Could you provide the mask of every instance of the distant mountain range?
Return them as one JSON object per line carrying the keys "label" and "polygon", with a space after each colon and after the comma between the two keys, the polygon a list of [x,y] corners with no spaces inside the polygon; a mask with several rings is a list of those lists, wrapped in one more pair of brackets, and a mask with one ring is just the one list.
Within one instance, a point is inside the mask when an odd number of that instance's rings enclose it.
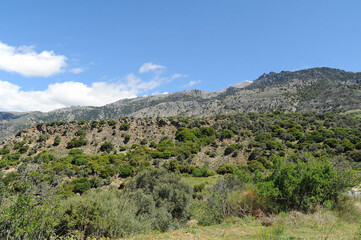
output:
{"label": "distant mountain range", "polygon": [[197,116],[201,117],[222,114],[257,112],[270,112],[276,110],[287,112],[343,112],[361,109],[361,73],[347,72],[342,70],[322,67],[291,72],[287,71],[276,73],[263,74],[253,82],[244,82],[216,92],[207,92],[195,89],[163,95],[125,99],[100,107],[72,107],[60,109],[45,113],[41,112],[14,113],[0,112],[0,140],[4,140],[19,130],[36,123],[58,121],[113,119],[128,116],[138,117],[177,116]]}

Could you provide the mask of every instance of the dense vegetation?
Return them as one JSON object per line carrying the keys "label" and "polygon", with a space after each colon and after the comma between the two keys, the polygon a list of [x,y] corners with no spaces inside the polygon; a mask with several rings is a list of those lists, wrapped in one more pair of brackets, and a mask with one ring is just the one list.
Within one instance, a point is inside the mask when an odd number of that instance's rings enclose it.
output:
{"label": "dense vegetation", "polygon": [[[176,129],[174,135],[164,136],[158,139],[147,137],[136,140],[131,133],[134,119],[66,123],[54,122],[37,126],[42,132],[45,126],[77,126],[73,136],[68,136],[69,142],[64,141],[67,133],[51,135],[47,131],[35,136],[26,135],[26,131],[19,132],[13,142],[5,143],[0,150],[1,179],[0,184],[0,238],[24,239],[37,239],[48,238],[55,235],[65,237],[74,234],[83,239],[90,236],[116,238],[152,231],[164,231],[179,228],[194,220],[200,225],[218,224],[230,217],[241,217],[253,216],[260,218],[283,212],[297,211],[307,213],[321,207],[341,212],[350,207],[344,194],[352,188],[360,184],[361,156],[361,124],[358,118],[333,114],[309,114],[272,112],[272,114],[243,114],[200,119],[190,118],[179,118],[157,119],[157,128],[161,131],[169,126]],[[90,131],[101,133],[108,131],[109,136],[119,136],[120,142],[112,142],[109,137],[99,143],[92,143],[88,137]],[[213,176],[219,179],[213,186],[203,183],[187,184],[182,178],[208,178]],[[90,146],[97,149],[97,154],[84,154]],[[57,154],[51,149],[61,149],[66,155]],[[355,219],[361,216],[354,210]],[[198,161],[200,156],[205,159]]]}

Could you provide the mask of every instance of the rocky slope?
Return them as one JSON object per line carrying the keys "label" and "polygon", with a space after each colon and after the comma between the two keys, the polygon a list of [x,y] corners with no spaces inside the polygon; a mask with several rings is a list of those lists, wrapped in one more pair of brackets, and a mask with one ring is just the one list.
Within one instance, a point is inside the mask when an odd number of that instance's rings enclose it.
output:
{"label": "rocky slope", "polygon": [[41,122],[102,119],[115,119],[125,116],[142,117],[197,116],[201,117],[219,114],[226,114],[256,112],[270,112],[276,110],[291,112],[343,112],[361,108],[361,73],[356,73],[330,68],[314,68],[292,72],[285,72],[264,74],[252,83],[251,82],[214,92],[207,92],[199,90],[190,90],[162,95],[121,100],[101,107],[73,107],[55,110],[47,113],[36,112],[15,114],[11,113],[0,113],[0,140],[3,140],[26,126]]}

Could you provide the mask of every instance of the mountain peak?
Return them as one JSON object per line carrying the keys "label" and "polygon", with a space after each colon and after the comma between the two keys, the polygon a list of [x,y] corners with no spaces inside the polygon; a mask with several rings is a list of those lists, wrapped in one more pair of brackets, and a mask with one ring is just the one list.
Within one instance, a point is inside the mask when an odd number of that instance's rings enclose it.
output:
{"label": "mountain peak", "polygon": [[251,84],[252,88],[257,87],[263,87],[270,86],[283,85],[291,82],[295,80],[305,82],[313,82],[322,80],[325,81],[336,81],[341,82],[352,81],[361,79],[361,72],[353,73],[355,72],[349,72],[342,70],[334,68],[324,67],[317,67],[315,68],[311,68],[302,70],[292,71],[282,71],[279,73],[271,72],[267,74],[265,73],[261,75],[258,79],[254,81],[254,84]]}

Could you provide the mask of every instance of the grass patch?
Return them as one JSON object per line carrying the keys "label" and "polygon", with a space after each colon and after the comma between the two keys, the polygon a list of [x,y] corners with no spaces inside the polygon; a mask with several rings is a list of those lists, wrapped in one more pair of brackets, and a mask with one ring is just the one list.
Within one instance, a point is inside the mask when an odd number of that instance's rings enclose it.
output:
{"label": "grass patch", "polygon": [[207,188],[212,186],[216,184],[218,180],[223,176],[220,175],[213,175],[215,176],[205,177],[201,177],[183,176],[182,179],[184,181],[187,183],[191,184],[193,186],[205,183]]}
{"label": "grass patch", "polygon": [[184,228],[164,233],[151,233],[128,239],[210,239],[214,240],[221,239],[228,239],[232,240],[241,239],[290,240],[318,239],[361,239],[361,222],[354,221],[350,222],[338,217],[336,213],[328,210],[321,210],[312,214],[305,214],[298,212],[282,213],[276,216],[268,217],[267,221],[273,222],[270,226],[264,226],[265,219],[255,219],[251,217],[239,218],[230,218],[225,220],[222,224],[209,226],[198,226],[191,228]]}

